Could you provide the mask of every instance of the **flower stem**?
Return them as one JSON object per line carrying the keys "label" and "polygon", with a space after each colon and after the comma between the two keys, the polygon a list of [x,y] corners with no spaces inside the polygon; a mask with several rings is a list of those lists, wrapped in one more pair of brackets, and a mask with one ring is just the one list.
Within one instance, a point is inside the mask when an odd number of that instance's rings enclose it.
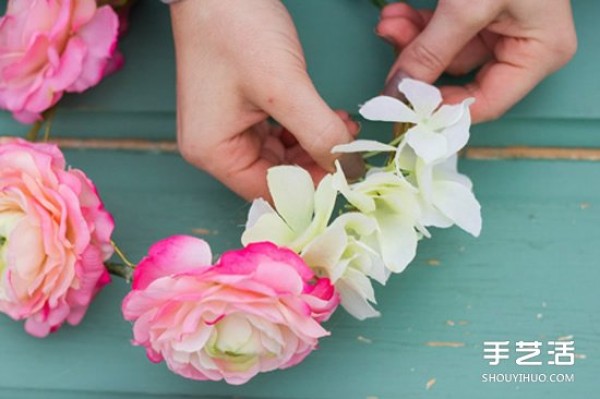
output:
{"label": "flower stem", "polygon": [[35,122],[26,135],[26,140],[33,142],[37,142],[39,137],[39,133],[42,127],[45,125],[43,142],[47,142],[50,136],[51,129],[53,120],[56,112],[56,106],[53,106],[42,113],[42,119]]}
{"label": "flower stem", "polygon": [[39,132],[43,124],[43,120],[41,120],[35,122],[26,135],[27,140],[32,142],[36,142],[38,138]]}
{"label": "flower stem", "polygon": [[133,270],[136,266],[133,262],[129,261],[129,260],[124,253],[117,245],[114,241],[111,240],[111,244],[113,247],[117,255],[125,265],[125,266],[130,268]]}
{"label": "flower stem", "polygon": [[382,9],[388,4],[387,1],[388,0],[371,0],[371,3],[380,9]]}
{"label": "flower stem", "polygon": [[57,107],[53,107],[49,109],[44,113],[44,120],[46,124],[45,126],[44,133],[43,141],[46,142],[49,140],[53,121],[56,114]]}
{"label": "flower stem", "polygon": [[128,265],[123,264],[114,262],[106,262],[105,265],[110,274],[123,278],[127,283],[131,283],[132,279],[134,268]]}

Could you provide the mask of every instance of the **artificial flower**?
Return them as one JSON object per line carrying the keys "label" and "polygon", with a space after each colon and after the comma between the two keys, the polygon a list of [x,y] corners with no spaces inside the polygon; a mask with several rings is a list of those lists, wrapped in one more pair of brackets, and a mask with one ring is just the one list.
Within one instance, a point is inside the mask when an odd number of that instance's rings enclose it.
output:
{"label": "artificial flower", "polygon": [[211,267],[211,248],[203,241],[194,237],[176,236],[153,245],[148,254],[135,269],[132,290],[123,301],[123,313],[126,319],[134,322],[134,344],[145,347],[149,359],[155,362],[165,361],[172,371],[185,377],[200,380],[225,380],[231,384],[243,384],[258,373],[291,367],[299,363],[316,348],[319,339],[330,334],[319,324],[330,316],[337,306],[339,299],[328,279],[315,277],[314,273],[296,253],[269,243],[252,244],[243,249],[224,253],[218,262]]}
{"label": "artificial flower", "polygon": [[418,197],[418,190],[403,178],[392,171],[377,169],[371,170],[362,181],[349,185],[338,162],[337,166],[338,170],[334,176],[334,186],[346,199],[353,206],[364,215],[372,217],[377,222],[377,227],[375,237],[381,256],[386,267],[392,272],[401,273],[415,257],[417,244],[421,234],[417,231],[422,229],[418,222],[422,212]]}
{"label": "artificial flower", "polygon": [[110,238],[114,224],[111,216],[105,209],[93,183],[79,170],[66,168],[64,157],[55,145],[30,143],[21,139],[0,138],[0,311],[17,320],[25,319],[25,330],[36,337],[43,337],[56,330],[65,322],[75,326],[81,321],[94,296],[110,279],[103,262],[113,253]]}
{"label": "artificial flower", "polygon": [[306,263],[314,269],[320,275],[327,276],[335,286],[340,296],[342,307],[357,319],[361,320],[380,315],[371,304],[376,302],[374,289],[370,280],[374,279],[382,285],[386,283],[389,274],[377,249],[376,238],[377,224],[375,219],[357,212],[344,213],[334,220],[330,226],[310,243],[306,247],[301,254]]}
{"label": "artificial flower", "polygon": [[107,73],[119,66],[120,61],[111,62],[116,50],[117,35],[119,26],[118,17],[110,6],[97,7],[95,0],[9,0],[6,13],[0,20],[0,108],[11,111],[14,117],[22,123],[32,123],[40,119],[43,112],[57,103],[65,92],[81,92],[97,84]]}
{"label": "artificial flower", "polygon": [[332,185],[332,176],[328,175],[322,180],[316,190],[308,172],[300,167],[296,166],[278,166],[269,169],[267,177],[269,190],[274,202],[275,210],[269,203],[262,199],[258,199],[254,201],[249,212],[246,228],[242,236],[242,243],[246,245],[253,242],[269,241],[291,249],[298,253],[319,234],[324,231],[334,210],[337,192]]}
{"label": "artificial flower", "polygon": [[457,167],[458,158],[456,154],[441,162],[427,164],[415,155],[413,150],[408,147],[402,147],[395,158],[397,167],[406,173],[406,179],[419,189],[419,197],[422,213],[419,223],[426,227],[431,226],[445,228],[455,225],[476,237],[480,234],[482,226],[481,209],[480,205],[472,191],[472,182],[468,177],[458,172]]}
{"label": "artificial flower", "polygon": [[470,117],[469,107],[473,100],[469,98],[458,104],[441,106],[442,98],[440,91],[435,86],[405,77],[399,84],[398,90],[405,95],[411,106],[410,107],[400,100],[392,97],[384,96],[378,96],[368,101],[360,108],[360,114],[367,119],[377,121],[400,122],[413,124],[406,133],[406,142],[426,164],[439,160],[447,158],[461,149],[467,142],[469,137]]}

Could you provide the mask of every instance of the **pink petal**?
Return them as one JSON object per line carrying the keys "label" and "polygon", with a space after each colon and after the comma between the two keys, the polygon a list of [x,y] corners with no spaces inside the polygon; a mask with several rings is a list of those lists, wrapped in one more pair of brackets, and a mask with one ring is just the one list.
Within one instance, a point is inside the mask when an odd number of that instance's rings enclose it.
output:
{"label": "pink petal", "polygon": [[212,254],[209,245],[203,240],[194,237],[181,235],[171,237],[158,242],[151,247],[147,256],[139,263],[134,272],[132,288],[135,290],[142,290],[155,280],[159,278],[200,268],[207,267],[211,265]]}
{"label": "pink petal", "polygon": [[78,80],[71,85],[67,90],[70,92],[81,92],[98,83],[105,75],[105,70],[109,60],[115,51],[118,33],[119,18],[110,6],[104,6],[99,9],[92,20],[87,24],[81,28],[77,35],[87,45],[87,54],[84,59],[82,72]]}

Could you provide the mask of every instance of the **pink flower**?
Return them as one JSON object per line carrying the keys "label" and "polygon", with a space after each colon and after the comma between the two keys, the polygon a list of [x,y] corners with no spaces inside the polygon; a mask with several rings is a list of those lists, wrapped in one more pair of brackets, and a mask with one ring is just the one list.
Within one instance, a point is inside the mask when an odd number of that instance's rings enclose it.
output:
{"label": "pink flower", "polygon": [[145,347],[150,361],[158,362],[164,359],[172,371],[185,377],[198,380],[225,380],[231,384],[243,384],[258,373],[290,367],[299,363],[317,346],[318,339],[329,334],[319,323],[330,316],[338,304],[338,297],[328,279],[318,279],[300,257],[290,250],[277,247],[270,243],[251,244],[244,249],[226,252],[215,265],[211,266],[211,252],[208,244],[199,239],[185,236],[176,236],[156,243],[135,270],[132,290],[123,302],[123,312],[126,319],[134,322],[134,344]]}
{"label": "pink flower", "polygon": [[59,328],[65,321],[72,325],[77,325],[83,317],[93,297],[110,279],[103,263],[112,253],[110,238],[114,225],[111,215],[106,212],[93,184],[81,171],[74,169],[66,170],[63,155],[56,146],[48,144],[34,144],[20,139],[0,138],[0,311],[17,320],[26,319],[25,330],[36,337],[43,337]]}
{"label": "pink flower", "polygon": [[11,111],[16,119],[24,123],[31,123],[40,119],[40,114],[58,102],[65,92],[81,92],[97,84],[105,76],[109,62],[115,53],[119,22],[116,13],[108,6],[97,8],[95,0],[8,0],[7,14],[0,19],[0,107]]}

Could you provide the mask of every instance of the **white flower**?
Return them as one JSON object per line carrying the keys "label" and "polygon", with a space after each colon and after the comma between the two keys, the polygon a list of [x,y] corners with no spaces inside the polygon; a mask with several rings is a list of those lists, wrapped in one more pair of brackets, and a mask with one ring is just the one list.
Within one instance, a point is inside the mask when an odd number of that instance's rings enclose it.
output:
{"label": "white flower", "polygon": [[415,80],[407,78],[401,81],[398,87],[399,91],[405,95],[411,105],[412,109],[396,98],[385,96],[379,96],[370,100],[361,107],[360,114],[368,120],[395,122],[407,122],[415,125],[406,132],[406,140],[408,144],[425,163],[429,163],[446,158],[457,152],[464,147],[469,138],[469,129],[471,122],[469,107],[474,100],[470,98],[465,100],[460,104],[440,106],[442,99],[440,91],[434,86]]}
{"label": "white flower", "polygon": [[415,154],[414,150],[409,147],[400,145],[394,159],[397,170],[403,171],[407,179],[413,186],[418,187],[422,213],[419,223],[426,227],[432,226],[442,228],[450,227],[455,224],[474,236],[478,236],[481,230],[482,222],[480,206],[472,191],[472,183],[470,179],[457,171],[457,162],[458,158],[456,154],[441,162],[427,164]]}
{"label": "white flower", "polygon": [[319,236],[309,243],[301,254],[306,263],[319,273],[327,276],[335,286],[341,298],[341,305],[353,316],[361,320],[380,315],[369,302],[376,303],[374,290],[370,280],[373,279],[384,285],[389,275],[378,252],[373,247],[377,225],[374,219],[357,212],[350,212],[340,216]]}
{"label": "white flower", "polygon": [[337,195],[337,191],[333,188],[331,175],[326,176],[315,191],[313,182],[308,172],[301,167],[293,166],[278,166],[269,169],[267,177],[269,189],[275,205],[275,210],[264,199],[258,199],[254,201],[249,212],[246,228],[242,236],[243,246],[253,242],[269,241],[279,245],[287,247],[298,253],[313,239],[325,230],[334,208]]}
{"label": "white flower", "polygon": [[378,170],[369,172],[364,180],[349,186],[338,163],[337,164],[338,170],[334,177],[334,185],[350,204],[363,214],[372,217],[377,223],[375,238],[385,265],[391,272],[401,273],[415,257],[417,245],[420,236],[416,229],[420,228],[418,221],[421,216],[421,207],[419,202],[418,191],[402,177],[393,172]]}

